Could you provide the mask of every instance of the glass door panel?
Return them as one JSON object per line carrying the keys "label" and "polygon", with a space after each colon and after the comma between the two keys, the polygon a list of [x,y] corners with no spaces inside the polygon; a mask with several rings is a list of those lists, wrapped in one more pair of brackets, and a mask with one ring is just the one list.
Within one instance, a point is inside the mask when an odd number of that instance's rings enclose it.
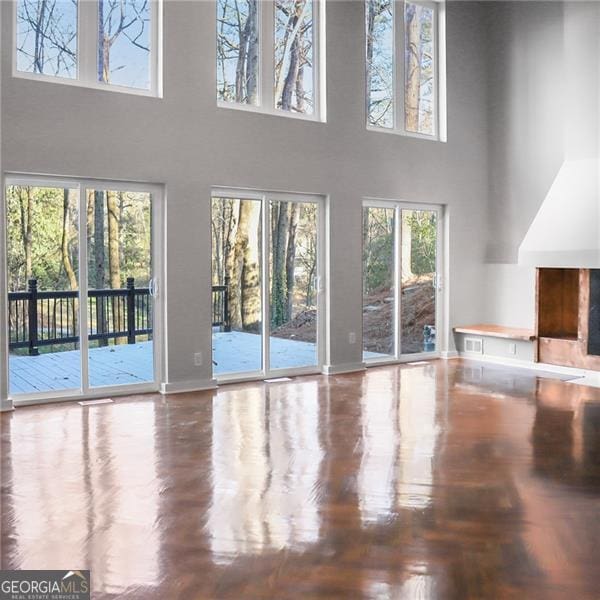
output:
{"label": "glass door panel", "polygon": [[87,190],[87,219],[88,293],[86,310],[89,342],[88,361],[89,387],[136,384],[154,381],[153,304],[153,278],[152,195],[146,192],[103,190]]}
{"label": "glass door panel", "polygon": [[213,373],[218,376],[226,374],[259,372],[263,369],[262,330],[262,249],[261,200],[233,198],[213,197],[212,202],[212,329]]}
{"label": "glass door panel", "polygon": [[388,358],[395,355],[396,308],[395,293],[395,237],[396,209],[365,206],[363,212],[363,360],[372,360]]}
{"label": "glass door panel", "polygon": [[436,210],[423,210],[401,209],[401,291],[400,346],[402,355],[436,351],[436,303],[437,269],[438,215]]}
{"label": "glass door panel", "polygon": [[79,342],[79,297],[78,190],[55,186],[7,185],[6,192],[8,315],[9,368],[9,390],[11,395],[47,393],[68,390],[78,390],[81,386],[81,358]]}
{"label": "glass door panel", "polygon": [[314,202],[299,202],[271,200],[270,205],[270,252],[269,256],[270,290],[269,315],[270,324],[269,345],[269,357],[270,369],[287,369],[318,365],[317,342],[318,302],[319,287],[317,245],[318,219],[318,204]]}

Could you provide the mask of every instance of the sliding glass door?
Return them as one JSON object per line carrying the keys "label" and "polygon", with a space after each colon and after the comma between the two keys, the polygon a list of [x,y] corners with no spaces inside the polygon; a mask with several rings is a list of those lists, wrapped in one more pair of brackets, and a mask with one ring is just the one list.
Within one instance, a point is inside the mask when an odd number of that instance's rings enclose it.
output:
{"label": "sliding glass door", "polygon": [[157,384],[154,341],[158,332],[154,298],[157,287],[154,271],[158,257],[153,231],[159,215],[154,204],[161,191],[137,185],[110,185],[80,180],[63,182],[53,178],[34,179],[23,177],[8,177],[6,186],[7,262],[8,285],[9,392],[17,401],[85,395],[102,391],[116,393],[138,383],[154,389]]}
{"label": "sliding glass door", "polygon": [[213,373],[217,376],[228,373],[260,372],[263,368],[263,336],[262,215],[262,200],[240,197],[213,197],[212,203],[212,323]]}
{"label": "sliding glass door", "polygon": [[395,263],[396,241],[396,211],[393,207],[365,206],[363,210],[363,353],[365,359],[372,358],[394,357],[396,353],[395,313],[396,309],[396,274]]}
{"label": "sliding glass door", "polygon": [[14,181],[6,186],[6,238],[8,301],[9,389],[10,395],[49,394],[78,390],[82,384],[79,311],[79,189],[72,184],[64,183]]}
{"label": "sliding glass door", "polygon": [[270,326],[269,347],[269,365],[271,369],[288,369],[318,365],[317,332],[319,283],[317,242],[318,206],[317,202],[301,202],[270,200],[271,221],[271,238],[269,262],[270,286],[269,319]]}
{"label": "sliding glass door", "polygon": [[401,208],[400,257],[401,265],[400,274],[401,278],[399,344],[401,355],[408,355],[435,352],[437,348],[437,293],[440,287],[438,279],[438,209],[423,209]]}
{"label": "sliding glass door", "polygon": [[286,194],[244,193],[233,190],[215,190],[212,199],[212,318],[213,374],[220,378],[263,375],[313,370],[320,366],[319,333],[322,277],[319,247],[321,219],[321,201],[317,198]]}
{"label": "sliding glass door", "polygon": [[438,352],[437,337],[440,309],[439,296],[441,292],[441,207],[380,201],[368,201],[363,207],[363,359],[367,362],[378,362],[418,356],[430,356]]}
{"label": "sliding glass door", "polygon": [[88,330],[88,374],[90,387],[124,385],[154,381],[154,346],[153,339],[154,291],[152,217],[152,193],[122,189],[104,189],[96,187],[86,190],[88,214],[95,217],[87,219],[87,300],[86,307]]}

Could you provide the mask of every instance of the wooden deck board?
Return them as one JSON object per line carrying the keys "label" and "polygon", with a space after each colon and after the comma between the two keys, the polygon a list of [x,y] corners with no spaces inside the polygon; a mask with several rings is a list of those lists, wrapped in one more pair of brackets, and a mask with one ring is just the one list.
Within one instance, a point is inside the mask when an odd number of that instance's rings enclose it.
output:
{"label": "wooden deck board", "polygon": [[[81,386],[80,364],[81,358],[79,349],[71,351],[48,353],[37,356],[10,356],[9,365],[9,381],[11,394],[22,394],[77,389]],[[89,349],[90,386],[97,387],[148,382],[153,380],[153,365],[152,342],[141,342],[134,345],[123,345]]]}

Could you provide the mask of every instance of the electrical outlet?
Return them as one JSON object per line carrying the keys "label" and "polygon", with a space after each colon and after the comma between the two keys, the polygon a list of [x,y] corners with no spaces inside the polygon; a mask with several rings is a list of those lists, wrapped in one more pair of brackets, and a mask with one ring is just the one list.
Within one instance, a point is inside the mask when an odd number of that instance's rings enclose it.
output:
{"label": "electrical outlet", "polygon": [[194,362],[195,366],[201,366],[203,363],[202,353],[200,352],[198,352],[194,354]]}
{"label": "electrical outlet", "polygon": [[354,332],[349,332],[348,337],[349,344],[355,344],[356,342],[356,333]]}
{"label": "electrical outlet", "polygon": [[509,354],[514,355],[516,354],[516,343],[509,343],[508,348],[508,350]]}

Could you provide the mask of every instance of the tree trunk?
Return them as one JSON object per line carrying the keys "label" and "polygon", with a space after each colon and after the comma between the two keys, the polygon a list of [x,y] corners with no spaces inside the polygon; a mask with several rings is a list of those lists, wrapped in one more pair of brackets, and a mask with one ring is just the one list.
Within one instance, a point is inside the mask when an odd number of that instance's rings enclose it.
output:
{"label": "tree trunk", "polygon": [[97,61],[98,77],[98,81],[106,82],[109,80],[105,78],[105,47],[104,24],[104,0],[98,0],[98,56]]}
{"label": "tree trunk", "polygon": [[236,96],[235,100],[240,103],[244,102],[246,87],[245,83],[247,46],[247,30],[248,20],[244,29],[239,29],[239,41],[238,56],[236,64]]}
{"label": "tree trunk", "polygon": [[225,276],[229,276],[230,280],[229,297],[229,306],[230,322],[233,329],[242,329],[241,307],[242,301],[240,280],[241,272],[242,248],[238,246],[238,232],[240,225],[240,206],[241,202],[238,200],[223,200],[224,203],[231,203],[230,212],[230,222],[226,244],[226,250],[224,258],[225,270]]}
{"label": "tree trunk", "polygon": [[94,191],[94,248],[93,255],[94,259],[93,278],[94,285],[96,289],[102,289],[105,285],[105,251],[104,228],[104,192],[100,191]]}
{"label": "tree trunk", "polygon": [[375,4],[374,0],[369,0],[367,3],[367,10],[366,45],[366,91],[367,119],[370,124],[371,122],[371,65],[373,57],[373,36],[375,17]]}
{"label": "tree trunk", "polygon": [[287,285],[286,296],[286,314],[287,322],[291,320],[293,316],[294,297],[295,279],[294,275],[295,265],[296,235],[300,209],[300,203],[292,203],[290,206],[290,216],[289,220],[286,259],[286,281]]}
{"label": "tree trunk", "polygon": [[294,14],[290,23],[293,29],[293,36],[289,53],[290,60],[288,70],[283,87],[281,101],[281,108],[287,111],[291,110],[293,94],[298,79],[300,64],[300,27],[301,23],[299,21],[303,14],[305,5],[308,0],[297,0],[294,6]]}
{"label": "tree trunk", "polygon": [[280,202],[273,244],[272,288],[271,307],[271,316],[272,326],[277,327],[284,323],[287,317],[286,302],[287,297],[286,264],[287,236],[289,219],[287,202]]}
{"label": "tree trunk", "polygon": [[250,104],[256,104],[258,95],[258,84],[257,75],[259,70],[258,65],[259,46],[258,37],[257,16],[257,0],[249,0],[248,33],[248,50],[246,72],[247,96],[247,102]]}
{"label": "tree trunk", "polygon": [[415,5],[409,5],[406,12],[407,18],[407,28],[408,61],[406,77],[405,106],[405,129],[412,132],[419,132],[420,77],[421,76],[420,63],[420,8]]}
{"label": "tree trunk", "polygon": [[106,192],[107,200],[108,232],[108,248],[109,270],[109,281],[111,289],[119,289],[121,285],[120,256],[120,234],[119,230],[120,226],[120,194],[113,192]]}
{"label": "tree trunk", "polygon": [[44,52],[45,44],[44,27],[44,23],[47,1],[45,0],[41,0],[38,5],[38,12],[36,21],[34,41],[34,71],[38,73],[43,73],[45,59]]}
{"label": "tree trunk", "polygon": [[[293,45],[297,43],[298,38],[306,9],[308,0],[296,0],[293,13],[288,20],[286,37],[285,41],[285,45],[281,61],[281,69],[283,69],[289,58],[290,62],[287,76],[283,78],[280,71],[276,79],[275,100],[278,107],[283,108],[284,87],[288,82],[292,68],[292,59],[291,54]],[[292,92],[295,80],[293,77],[290,83]],[[297,76],[297,72],[298,62],[294,68]]]}
{"label": "tree trunk", "polygon": [[[301,113],[305,113],[305,102],[303,82],[304,72],[304,68],[302,63],[298,70],[295,89],[296,101],[296,108],[297,112]],[[302,60],[302,57],[299,58]]]}
{"label": "tree trunk", "polygon": [[241,280],[242,296],[242,319],[244,331],[259,331],[261,319],[261,290],[259,240],[260,211],[261,207],[260,202],[247,201],[243,203],[242,209],[246,226],[246,237],[244,243],[242,276]]}
{"label": "tree trunk", "polygon": [[[105,212],[104,207],[105,197],[105,193],[101,191],[93,191],[94,211],[94,241],[93,256],[94,264],[91,273],[93,276],[93,284],[97,290],[105,288],[105,227],[104,218]],[[98,333],[105,332],[107,328],[105,306],[103,300],[96,301],[96,328]],[[98,342],[99,346],[107,346],[107,340],[101,338]]]}
{"label": "tree trunk", "polygon": [[[120,225],[120,194],[114,192],[106,191],[107,205],[108,243],[109,277],[109,284],[111,289],[119,289],[121,285],[120,256],[120,249],[119,245],[120,239],[119,231]],[[115,328],[119,328],[123,325],[117,322],[117,315],[118,311],[114,297],[113,300],[112,308],[113,314],[113,323]],[[121,344],[126,343],[126,339],[122,338],[115,338],[115,344]]]}
{"label": "tree trunk", "polygon": [[232,328],[238,330],[243,330],[242,305],[243,305],[242,292],[242,286],[243,266],[245,247],[248,237],[248,218],[250,214],[245,208],[246,201],[237,201],[237,214],[238,214],[234,245],[231,254],[230,296],[229,301],[230,320]]}
{"label": "tree trunk", "polygon": [[70,228],[69,212],[70,206],[70,196],[72,191],[68,189],[63,189],[63,224],[62,229],[61,252],[63,265],[69,284],[71,290],[76,290],[78,286],[77,278],[72,265],[69,250]]}
{"label": "tree trunk", "polygon": [[412,229],[410,221],[404,213],[404,210],[401,219],[401,280],[403,283],[410,280],[414,277],[412,270]]}
{"label": "tree trunk", "polygon": [[[32,277],[32,218],[33,208],[32,187],[19,188],[19,193],[21,220],[21,232],[25,261],[25,270],[26,280]],[[23,189],[25,192],[25,196],[23,196]]]}

